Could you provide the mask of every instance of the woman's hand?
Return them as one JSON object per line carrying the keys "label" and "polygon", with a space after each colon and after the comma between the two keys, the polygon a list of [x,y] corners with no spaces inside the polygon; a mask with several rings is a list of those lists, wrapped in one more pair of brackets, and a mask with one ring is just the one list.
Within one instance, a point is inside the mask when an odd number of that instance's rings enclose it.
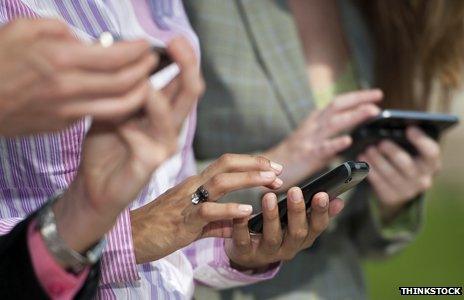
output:
{"label": "woman's hand", "polygon": [[265,269],[272,263],[292,259],[298,252],[311,246],[319,235],[327,228],[330,218],[338,214],[343,209],[343,202],[338,199],[330,201],[326,193],[319,193],[314,196],[311,203],[311,211],[308,219],[302,192],[300,188],[294,187],[289,190],[287,195],[288,221],[288,225],[286,229],[282,230],[280,222],[276,195],[272,193],[267,193],[263,198],[263,235],[250,235],[248,229],[248,218],[234,219],[232,239],[225,240],[226,252],[231,261],[231,265],[235,268],[242,271],[253,269]]}
{"label": "woman's hand", "polygon": [[[276,176],[281,172],[282,167],[271,162],[263,157],[256,157],[248,155],[242,155],[226,154],[213,163],[199,175],[191,177],[177,186],[172,188],[152,202],[138,209],[131,211],[132,232],[137,263],[144,263],[159,259],[175,251],[188,245],[198,239],[206,237],[230,237],[232,233],[232,220],[238,218],[247,218],[252,212],[252,206],[234,203],[216,203],[217,200],[226,194],[235,190],[259,186],[266,186],[272,189],[280,188],[282,181]],[[191,196],[201,184],[209,192],[208,201],[197,205],[192,204]]]}
{"label": "woman's hand", "polygon": [[351,138],[343,133],[353,128],[379,113],[379,109],[376,105],[382,98],[382,92],[379,90],[369,90],[348,93],[337,96],[333,102],[326,108],[322,110],[318,110],[308,116],[308,118],[287,138],[274,148],[262,154],[272,160],[287,166],[281,177],[285,183],[282,189],[286,189],[300,182],[312,174],[327,166],[334,157],[351,145]]}
{"label": "woman's hand", "polygon": [[192,47],[185,38],[177,38],[169,43],[168,51],[173,59],[179,66],[180,71],[179,78],[189,78],[178,85],[174,94],[182,97],[167,97],[165,91],[154,91],[147,79],[140,85],[137,96],[143,100],[141,109],[127,118],[120,121],[104,122],[95,121],[85,139],[79,169],[73,183],[54,207],[59,232],[71,248],[77,251],[85,250],[110,230],[119,214],[133,201],[150,178],[157,167],[177,151],[178,134],[182,123],[196,102],[201,92],[201,78],[195,61],[189,58],[194,56]]}
{"label": "woman's hand", "polygon": [[377,146],[369,147],[364,153],[360,155],[359,159],[368,162],[371,168],[368,177],[370,183],[379,198],[382,218],[386,222],[392,219],[405,204],[431,187],[434,176],[441,168],[441,161],[440,148],[436,141],[426,135],[423,131],[416,127],[409,127],[406,132],[407,138],[416,148],[420,154],[416,157],[413,157],[399,146],[390,140],[384,140]]}
{"label": "woman's hand", "polygon": [[126,117],[140,108],[147,97],[147,90],[144,85],[158,58],[147,42],[141,40],[119,42],[108,48],[95,44],[90,45],[79,42],[72,34],[64,23],[51,19],[20,19],[11,22],[0,28],[0,135],[9,136],[21,135],[61,129],[87,115],[91,115],[97,120],[117,120]]}

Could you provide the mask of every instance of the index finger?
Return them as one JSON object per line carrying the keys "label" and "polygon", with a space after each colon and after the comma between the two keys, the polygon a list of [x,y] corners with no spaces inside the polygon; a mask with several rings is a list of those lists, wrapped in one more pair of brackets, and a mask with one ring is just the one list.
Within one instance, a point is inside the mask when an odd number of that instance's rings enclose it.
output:
{"label": "index finger", "polygon": [[361,104],[374,103],[381,101],[383,97],[383,92],[379,89],[373,89],[369,90],[364,90],[351,92],[339,95],[335,99],[332,103],[334,110],[339,111],[346,110],[352,108]]}
{"label": "index finger", "polygon": [[[114,44],[113,46],[105,48],[98,44],[87,45],[80,43],[67,44],[61,45],[61,48],[57,58],[59,64],[64,67],[106,72],[117,70],[137,61],[143,56],[151,51],[150,45],[146,41],[140,40],[136,40],[132,41],[122,41]],[[157,55],[153,53],[156,59],[158,59]]]}

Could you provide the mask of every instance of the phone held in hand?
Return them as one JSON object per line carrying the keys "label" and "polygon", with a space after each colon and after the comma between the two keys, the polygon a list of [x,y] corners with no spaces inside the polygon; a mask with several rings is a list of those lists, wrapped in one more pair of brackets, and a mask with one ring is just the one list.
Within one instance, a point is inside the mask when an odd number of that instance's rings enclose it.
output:
{"label": "phone held in hand", "polygon": [[355,129],[351,134],[353,142],[351,147],[343,154],[347,157],[354,157],[364,151],[368,146],[376,144],[385,139],[392,140],[412,155],[417,155],[417,151],[413,145],[409,142],[406,136],[406,130],[408,126],[416,126],[423,130],[427,135],[438,141],[444,131],[455,125],[459,122],[459,118],[454,115],[422,112],[418,111],[390,110],[384,110],[376,117]]}
{"label": "phone held in hand", "polygon": [[[329,196],[329,200],[333,200],[338,196],[354,187],[364,180],[368,174],[369,170],[369,165],[364,162],[347,161],[341,165],[322,175],[301,187],[303,194],[307,210],[309,211],[312,199],[314,195],[320,192],[326,192]],[[263,227],[263,217],[261,212],[251,218],[248,223],[248,227],[252,233],[258,234],[262,233]],[[287,224],[287,197],[278,202],[279,215],[282,226],[284,229]]]}

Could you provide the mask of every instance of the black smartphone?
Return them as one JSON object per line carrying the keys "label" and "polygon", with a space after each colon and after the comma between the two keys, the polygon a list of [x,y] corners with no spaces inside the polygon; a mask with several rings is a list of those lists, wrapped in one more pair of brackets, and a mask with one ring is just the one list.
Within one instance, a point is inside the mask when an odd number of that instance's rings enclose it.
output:
{"label": "black smartphone", "polygon": [[[329,199],[332,200],[341,194],[356,186],[358,184],[365,179],[369,171],[369,165],[364,162],[347,161],[341,165],[322,175],[302,186],[301,186],[307,210],[309,211],[313,196],[319,192],[325,192],[329,195]],[[259,213],[251,218],[248,223],[248,226],[251,232],[257,234],[262,233],[263,225],[262,213]],[[279,216],[283,229],[287,224],[287,199],[285,198],[278,202]]]}
{"label": "black smartphone", "polygon": [[417,155],[417,151],[413,145],[408,141],[405,131],[407,127],[413,125],[419,127],[428,135],[437,141],[444,131],[459,123],[459,119],[456,115],[421,112],[417,111],[391,110],[384,110],[376,117],[355,129],[351,134],[353,141],[352,146],[344,153],[348,157],[353,157],[365,150],[368,146],[376,144],[382,140],[389,139],[395,142],[412,155]]}

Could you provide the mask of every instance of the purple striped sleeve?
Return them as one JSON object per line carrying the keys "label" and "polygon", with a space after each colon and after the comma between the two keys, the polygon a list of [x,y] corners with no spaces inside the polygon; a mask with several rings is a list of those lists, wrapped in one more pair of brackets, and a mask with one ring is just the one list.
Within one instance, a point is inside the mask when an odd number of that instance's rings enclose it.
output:
{"label": "purple striped sleeve", "polygon": [[225,289],[255,283],[261,281],[272,279],[276,275],[280,268],[278,264],[267,272],[250,275],[233,269],[230,265],[230,261],[225,251],[224,243],[224,239],[218,238],[208,238],[196,242],[185,248],[183,250],[191,263],[194,270],[194,279],[198,282],[204,285],[210,286],[217,289]]}
{"label": "purple striped sleeve", "polygon": [[1,219],[0,220],[0,235],[4,235],[9,233],[16,225],[17,224],[23,220],[22,218],[3,218]]}
{"label": "purple striped sleeve", "polygon": [[127,208],[119,217],[114,227],[106,236],[107,244],[102,255],[101,266],[102,273],[101,284],[105,285],[106,284],[132,282],[140,279],[137,269],[132,238],[132,232],[130,220],[130,213]]}

